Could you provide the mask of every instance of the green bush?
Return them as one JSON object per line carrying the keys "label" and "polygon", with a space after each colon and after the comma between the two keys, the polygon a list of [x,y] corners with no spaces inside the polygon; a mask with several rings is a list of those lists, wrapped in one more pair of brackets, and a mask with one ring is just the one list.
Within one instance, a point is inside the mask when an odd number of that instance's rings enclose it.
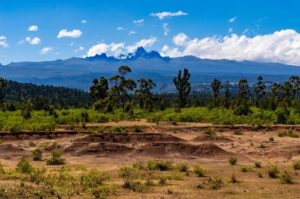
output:
{"label": "green bush", "polygon": [[105,181],[106,181],[111,178],[110,177],[109,174],[104,172],[100,172],[94,169],[93,169],[88,172],[88,173],[81,176],[80,181],[81,185],[86,189],[91,189],[96,188],[100,185],[103,185]]}
{"label": "green bush", "polygon": [[278,178],[280,172],[279,171],[278,167],[275,165],[269,165],[268,170],[268,174],[270,178]]}
{"label": "green bush", "polygon": [[33,171],[33,167],[32,166],[26,158],[24,155],[18,163],[16,167],[16,171],[20,173],[29,174]]}
{"label": "green bush", "polygon": [[61,158],[62,153],[60,152],[62,151],[57,150],[53,150],[51,153],[52,157],[51,158],[47,160],[47,165],[64,165],[65,163],[64,159]]}
{"label": "green bush", "polygon": [[300,160],[296,161],[293,163],[293,168],[296,170],[300,170]]}
{"label": "green bush", "polygon": [[181,163],[183,164],[178,164],[177,166],[179,171],[182,172],[187,172],[188,170],[189,169],[187,164]]}
{"label": "green bush", "polygon": [[204,177],[205,176],[205,172],[204,168],[203,168],[199,165],[194,165],[193,169],[194,173],[198,176],[196,177]]}
{"label": "green bush", "polygon": [[235,157],[230,157],[229,159],[229,163],[232,165],[236,165],[237,161],[237,158]]}
{"label": "green bush", "polygon": [[165,171],[172,170],[173,168],[173,162],[169,161],[164,161],[158,160],[160,161],[148,161],[147,164],[147,168],[150,170],[156,170]]}
{"label": "green bush", "polygon": [[284,184],[293,184],[294,183],[292,178],[290,174],[286,171],[285,171],[281,174],[280,174],[279,178],[281,183]]}
{"label": "green bush", "polygon": [[42,153],[41,149],[37,148],[32,151],[33,159],[35,161],[41,161],[42,159]]}

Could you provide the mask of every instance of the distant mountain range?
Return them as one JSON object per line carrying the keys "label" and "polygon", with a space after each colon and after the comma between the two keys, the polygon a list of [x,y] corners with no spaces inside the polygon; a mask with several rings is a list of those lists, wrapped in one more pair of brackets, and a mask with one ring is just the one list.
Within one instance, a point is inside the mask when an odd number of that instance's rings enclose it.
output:
{"label": "distant mountain range", "polygon": [[0,65],[0,76],[5,78],[11,80],[27,83],[43,84],[76,88],[87,90],[90,86],[93,79],[102,76],[108,77],[116,73],[118,67],[122,65],[127,65],[131,67],[133,72],[130,76],[135,79],[143,78],[151,78],[157,83],[159,88],[162,84],[172,86],[172,78],[175,76],[179,69],[188,68],[191,73],[191,80],[193,85],[208,83],[217,78],[223,81],[228,80],[234,82],[242,78],[247,78],[249,82],[254,82],[258,75],[263,75],[266,81],[283,81],[292,75],[300,75],[300,67],[275,63],[267,63],[248,61],[214,60],[202,59],[192,56],[188,56],[175,58],[163,57],[156,51],[146,52],[144,48],[140,47],[135,52],[127,55],[122,55],[116,58],[103,54],[85,58],[72,58],[64,60],[37,62],[27,62],[11,63],[7,65]]}

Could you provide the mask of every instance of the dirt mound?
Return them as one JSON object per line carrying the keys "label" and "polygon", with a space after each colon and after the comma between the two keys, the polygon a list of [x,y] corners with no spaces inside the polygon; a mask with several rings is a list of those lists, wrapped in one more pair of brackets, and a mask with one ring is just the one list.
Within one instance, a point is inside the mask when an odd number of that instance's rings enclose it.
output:
{"label": "dirt mound", "polygon": [[232,140],[231,139],[219,136],[211,136],[205,135],[201,135],[193,139],[192,140],[192,141],[197,142],[232,142]]}
{"label": "dirt mound", "polygon": [[86,136],[82,138],[77,139],[76,141],[79,142],[102,142],[121,143],[146,143],[167,142],[184,142],[184,140],[174,136],[167,134],[151,133],[131,134],[110,133],[105,133],[101,134],[95,134]]}
{"label": "dirt mound", "polygon": [[1,144],[0,147],[0,154],[8,155],[9,154],[22,154],[27,152],[22,148],[11,144]]}
{"label": "dirt mound", "polygon": [[196,145],[181,143],[152,143],[144,146],[138,149],[134,152],[134,155],[138,155],[154,157],[178,157],[182,158],[193,157],[197,158],[198,157],[212,157],[224,155],[228,155],[229,153],[214,144],[206,144]]}
{"label": "dirt mound", "polygon": [[89,143],[91,144],[84,143],[80,143],[76,142],[78,143],[74,143],[68,147],[63,151],[68,152],[74,155],[99,155],[104,156],[109,155],[122,154],[131,152],[134,149],[132,148],[121,144],[109,143]]}

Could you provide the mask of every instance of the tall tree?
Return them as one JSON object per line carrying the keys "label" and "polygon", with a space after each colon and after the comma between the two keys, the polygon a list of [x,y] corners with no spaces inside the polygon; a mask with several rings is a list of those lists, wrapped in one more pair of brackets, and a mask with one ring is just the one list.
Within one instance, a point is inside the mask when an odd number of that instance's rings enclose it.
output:
{"label": "tall tree", "polygon": [[238,81],[240,82],[238,84],[237,99],[237,104],[239,105],[248,101],[249,97],[249,88],[248,81],[246,79],[242,79]]}
{"label": "tall tree", "polygon": [[108,96],[108,91],[109,87],[108,80],[106,78],[102,77],[101,78],[93,80],[93,84],[90,88],[90,92],[89,93],[90,95],[93,99],[95,101],[99,100],[104,99]]}
{"label": "tall tree", "polygon": [[4,93],[4,89],[7,85],[6,79],[5,81],[4,79],[0,77],[0,103],[2,103],[3,102],[5,97]]}
{"label": "tall tree", "polygon": [[299,97],[300,84],[300,80],[299,76],[291,76],[288,81],[290,83],[292,92],[292,97],[298,99]]}
{"label": "tall tree", "polygon": [[152,111],[153,107],[154,97],[152,93],[153,88],[157,85],[150,79],[145,79],[141,78],[143,79],[138,80],[139,86],[136,90],[136,96],[140,107],[146,111]]}
{"label": "tall tree", "polygon": [[191,90],[191,86],[189,81],[190,77],[190,72],[189,74],[188,69],[185,68],[183,72],[183,75],[181,70],[179,70],[177,77],[174,77],[173,82],[178,92],[178,97],[180,109],[181,108],[186,106],[187,98],[189,95]]}
{"label": "tall tree", "polygon": [[128,66],[120,66],[118,70],[118,74],[111,77],[109,80],[111,82],[112,86],[110,90],[113,96],[120,104],[124,112],[125,110],[126,103],[129,97],[129,92],[134,90],[135,86],[136,88],[136,84],[133,79],[128,78],[127,80],[126,75],[126,74],[132,72],[131,68]]}
{"label": "tall tree", "polygon": [[211,83],[211,87],[213,91],[213,104],[214,106],[218,106],[219,104],[220,90],[222,86],[221,81],[220,81],[216,79],[213,79],[215,80]]}
{"label": "tall tree", "polygon": [[266,87],[263,81],[263,77],[261,76],[260,75],[257,79],[257,82],[254,89],[256,96],[255,103],[256,101],[256,106],[259,106],[262,98],[264,97],[266,93],[265,91]]}
{"label": "tall tree", "polygon": [[231,86],[229,81],[226,81],[224,85],[222,87],[224,90],[224,102],[223,106],[226,108],[229,108],[231,103],[230,100],[231,102],[231,90],[230,92]]}

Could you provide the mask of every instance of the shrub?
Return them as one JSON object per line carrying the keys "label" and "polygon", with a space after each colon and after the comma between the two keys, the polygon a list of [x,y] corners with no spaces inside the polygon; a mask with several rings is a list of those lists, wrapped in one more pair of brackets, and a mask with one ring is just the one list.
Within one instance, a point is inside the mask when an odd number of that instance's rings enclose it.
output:
{"label": "shrub", "polygon": [[260,172],[257,173],[257,174],[259,178],[263,178],[263,174]]}
{"label": "shrub", "polygon": [[147,165],[148,170],[156,170],[165,171],[172,170],[173,168],[173,162],[169,161],[149,161],[148,160]]}
{"label": "shrub", "polygon": [[167,183],[167,178],[165,177],[160,177],[159,184],[162,185],[166,185]]}
{"label": "shrub", "polygon": [[32,166],[26,158],[24,155],[18,163],[16,169],[16,171],[22,173],[26,174],[30,174],[32,172],[33,168]]}
{"label": "shrub", "polygon": [[183,163],[182,164],[178,164],[178,170],[181,172],[187,172],[188,170],[188,165]]}
{"label": "shrub", "polygon": [[133,128],[133,130],[135,133],[139,133],[143,132],[141,128],[141,127],[135,125]]}
{"label": "shrub", "polygon": [[147,186],[143,183],[140,181],[139,181],[128,180],[124,182],[123,187],[124,188],[131,190],[135,192],[145,192],[147,190]]}
{"label": "shrub", "polygon": [[279,170],[276,165],[269,165],[268,172],[269,177],[272,178],[278,178],[279,174]]}
{"label": "shrub", "polygon": [[270,137],[269,140],[270,142],[274,142],[275,141],[273,137]]}
{"label": "shrub", "polygon": [[300,160],[297,161],[293,163],[293,168],[296,170],[300,170]]}
{"label": "shrub", "polygon": [[244,166],[240,168],[241,172],[247,172],[251,171],[251,168],[249,167]]}
{"label": "shrub", "polygon": [[229,184],[230,183],[234,183],[232,184],[237,183],[238,183],[238,181],[235,175],[233,173],[228,179]]}
{"label": "shrub", "polygon": [[294,183],[292,178],[290,174],[286,171],[285,171],[281,174],[280,174],[279,178],[281,183],[284,184],[293,184]]}
{"label": "shrub", "polygon": [[204,130],[204,133],[208,136],[215,136],[216,135],[215,131],[211,130],[213,129],[208,128]]}
{"label": "shrub", "polygon": [[194,168],[193,169],[195,174],[199,177],[204,177],[205,175],[205,170],[199,165],[194,165]]}
{"label": "shrub", "polygon": [[223,186],[223,182],[222,178],[209,178],[208,183],[208,184],[210,188],[215,190],[219,189]]}
{"label": "shrub", "polygon": [[261,168],[261,162],[257,161],[254,163],[254,164],[256,168]]}
{"label": "shrub", "polygon": [[62,155],[61,151],[57,150],[53,150],[51,153],[52,157],[48,160],[47,161],[47,165],[64,165],[65,163],[64,159],[61,158],[61,154]]}
{"label": "shrub", "polygon": [[41,149],[37,148],[32,151],[33,159],[35,161],[41,161],[42,159],[42,153]]}
{"label": "shrub", "polygon": [[104,184],[97,186],[98,187],[92,189],[91,192],[95,199],[104,199],[111,195],[117,194],[116,193],[117,189],[117,186],[113,184],[114,185],[109,185]]}
{"label": "shrub", "polygon": [[230,157],[229,159],[229,163],[232,165],[236,165],[237,161],[237,158],[235,157]]}
{"label": "shrub", "polygon": [[242,135],[244,134],[240,131],[242,130],[236,130],[236,132],[235,130],[233,134],[236,135]]}
{"label": "shrub", "polygon": [[105,181],[109,179],[110,177],[107,173],[96,171],[98,170],[92,169],[86,174],[81,176],[80,181],[84,188],[88,189],[91,188],[96,188],[100,185],[103,185]]}
{"label": "shrub", "polygon": [[123,178],[127,180],[132,180],[137,179],[141,177],[141,175],[137,169],[132,167],[126,166],[124,168],[123,166],[120,170],[120,171],[119,175]]}
{"label": "shrub", "polygon": [[295,138],[299,138],[299,135],[293,131],[291,130],[287,130],[289,131],[285,131],[278,133],[279,138],[280,137],[288,137]]}

